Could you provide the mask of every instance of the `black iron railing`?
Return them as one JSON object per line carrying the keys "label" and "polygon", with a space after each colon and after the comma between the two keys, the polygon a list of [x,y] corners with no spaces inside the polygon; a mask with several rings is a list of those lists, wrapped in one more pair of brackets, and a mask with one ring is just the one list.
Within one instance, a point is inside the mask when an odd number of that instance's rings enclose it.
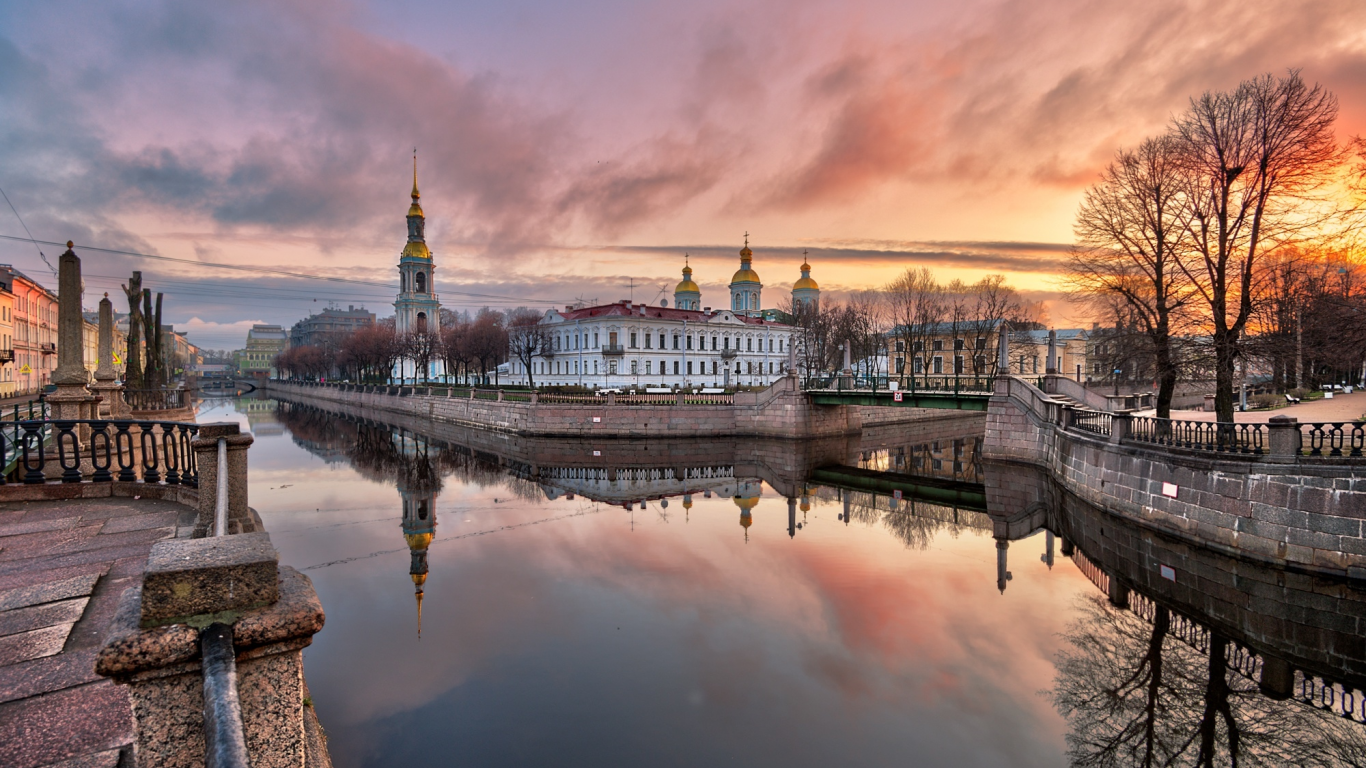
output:
{"label": "black iron railing", "polygon": [[[198,487],[198,472],[191,444],[200,427],[194,423],[122,420],[35,420],[17,422],[18,434],[14,442],[0,440],[0,467],[8,464],[11,452],[19,456],[16,471],[24,485],[48,483],[49,462],[56,461],[61,471],[60,482],[143,482]],[[0,476],[0,485],[8,482],[8,476]]]}
{"label": "black iron railing", "polygon": [[1334,423],[1309,423],[1301,425],[1302,443],[1302,451],[1312,456],[1342,456],[1361,457],[1366,446],[1366,424],[1355,422],[1336,422]]}
{"label": "black iron railing", "polygon": [[1267,425],[1263,424],[1172,420],[1154,417],[1132,417],[1127,439],[1134,441],[1193,450],[1254,455],[1263,455],[1266,450]]}
{"label": "black iron railing", "polygon": [[1073,410],[1072,426],[1080,430],[1103,436],[1110,436],[1112,427],[1112,414],[1105,412],[1082,410]]}
{"label": "black iron railing", "polygon": [[186,407],[188,390],[180,389],[124,389],[123,394],[125,401],[133,410],[142,411],[171,410],[182,409]]}

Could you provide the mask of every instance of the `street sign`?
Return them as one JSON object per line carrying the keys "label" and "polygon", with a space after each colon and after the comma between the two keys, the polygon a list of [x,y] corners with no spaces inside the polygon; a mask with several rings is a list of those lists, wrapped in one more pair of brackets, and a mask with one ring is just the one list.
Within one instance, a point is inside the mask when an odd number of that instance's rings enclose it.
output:
{"label": "street sign", "polygon": [[902,491],[898,489],[899,490],[894,490],[893,495],[894,499],[898,501],[902,499]]}
{"label": "street sign", "polygon": [[121,359],[117,354],[118,353],[113,353],[113,364],[118,365],[122,364],[123,361]]}
{"label": "street sign", "polygon": [[28,364],[24,364],[19,371],[22,374],[32,374],[32,369]]}
{"label": "street sign", "polygon": [[899,391],[893,393],[894,402],[903,402],[903,393]]}

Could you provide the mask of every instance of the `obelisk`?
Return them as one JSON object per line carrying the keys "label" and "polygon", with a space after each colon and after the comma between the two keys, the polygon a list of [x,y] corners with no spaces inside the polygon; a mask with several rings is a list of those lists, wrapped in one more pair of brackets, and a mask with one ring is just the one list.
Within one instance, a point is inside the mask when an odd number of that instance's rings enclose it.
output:
{"label": "obelisk", "polygon": [[57,390],[46,399],[51,404],[53,417],[57,419],[86,419],[91,417],[91,409],[94,399],[87,388],[89,376],[83,361],[83,341],[82,292],[80,259],[74,252],[72,242],[68,241],[66,250],[59,259],[58,296],[58,364],[51,377]]}
{"label": "obelisk", "polygon": [[127,416],[127,409],[121,393],[122,387],[117,381],[117,374],[113,362],[113,315],[112,304],[106,292],[99,304],[98,331],[98,358],[92,390],[100,399],[98,409],[100,418],[118,418]]}

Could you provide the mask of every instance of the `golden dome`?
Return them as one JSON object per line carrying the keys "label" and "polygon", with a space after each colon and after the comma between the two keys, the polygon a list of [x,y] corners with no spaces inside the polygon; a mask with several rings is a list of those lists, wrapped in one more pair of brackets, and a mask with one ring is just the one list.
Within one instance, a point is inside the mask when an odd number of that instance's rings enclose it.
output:
{"label": "golden dome", "polygon": [[808,497],[803,497],[800,506],[800,510],[804,512],[808,512],[811,507]]}
{"label": "golden dome", "polygon": [[809,277],[803,277],[794,283],[793,290],[801,290],[806,289],[815,290],[819,290],[818,284],[814,280]]}
{"label": "golden dome", "polygon": [[740,521],[741,526],[747,529],[752,525],[752,514],[747,510],[741,512]]}
{"label": "golden dome", "polygon": [[746,240],[745,247],[739,252],[741,257],[741,269],[736,272],[732,278],[732,283],[748,282],[761,283],[759,276],[751,269],[752,253],[748,246],[746,233]]}
{"label": "golden dome", "polygon": [[410,550],[425,550],[430,544],[433,539],[433,533],[423,533],[403,534],[406,540]]}
{"label": "golden dome", "polygon": [[421,586],[426,583],[427,573],[415,573],[411,575],[411,579],[414,585]]}
{"label": "golden dome", "polygon": [[732,500],[741,510],[747,512],[752,509],[759,503],[759,496],[745,497],[735,496]]}
{"label": "golden dome", "polygon": [[410,257],[427,259],[431,259],[431,254],[427,245],[423,242],[408,242],[405,246],[401,254],[402,257]]}
{"label": "golden dome", "polygon": [[410,208],[407,214],[408,217],[416,216],[425,218],[424,213],[419,204],[415,199]]}
{"label": "golden dome", "polygon": [[683,509],[690,509],[693,507],[693,503],[689,497],[682,502]]}

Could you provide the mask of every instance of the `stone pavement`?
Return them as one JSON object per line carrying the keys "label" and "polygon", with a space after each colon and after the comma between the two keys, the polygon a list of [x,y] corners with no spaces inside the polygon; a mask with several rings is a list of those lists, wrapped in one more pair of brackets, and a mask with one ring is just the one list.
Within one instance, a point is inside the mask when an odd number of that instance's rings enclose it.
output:
{"label": "stone pavement", "polygon": [[0,766],[19,768],[58,765],[68,768],[131,766],[132,720],[127,690],[95,674],[94,660],[123,591],[139,582],[152,543],[169,537],[190,535],[196,510],[168,501],[114,497],[82,500],[0,503]]}
{"label": "stone pavement", "polygon": [[[1366,391],[1356,391],[1349,395],[1337,394],[1331,399],[1316,400],[1272,410],[1252,411],[1241,413],[1235,413],[1235,422],[1240,423],[1264,423],[1274,416],[1284,415],[1296,418],[1302,423],[1319,422],[1351,422],[1366,414]],[[1172,410],[1171,418],[1179,420],[1214,421],[1214,412],[1190,410]]]}

